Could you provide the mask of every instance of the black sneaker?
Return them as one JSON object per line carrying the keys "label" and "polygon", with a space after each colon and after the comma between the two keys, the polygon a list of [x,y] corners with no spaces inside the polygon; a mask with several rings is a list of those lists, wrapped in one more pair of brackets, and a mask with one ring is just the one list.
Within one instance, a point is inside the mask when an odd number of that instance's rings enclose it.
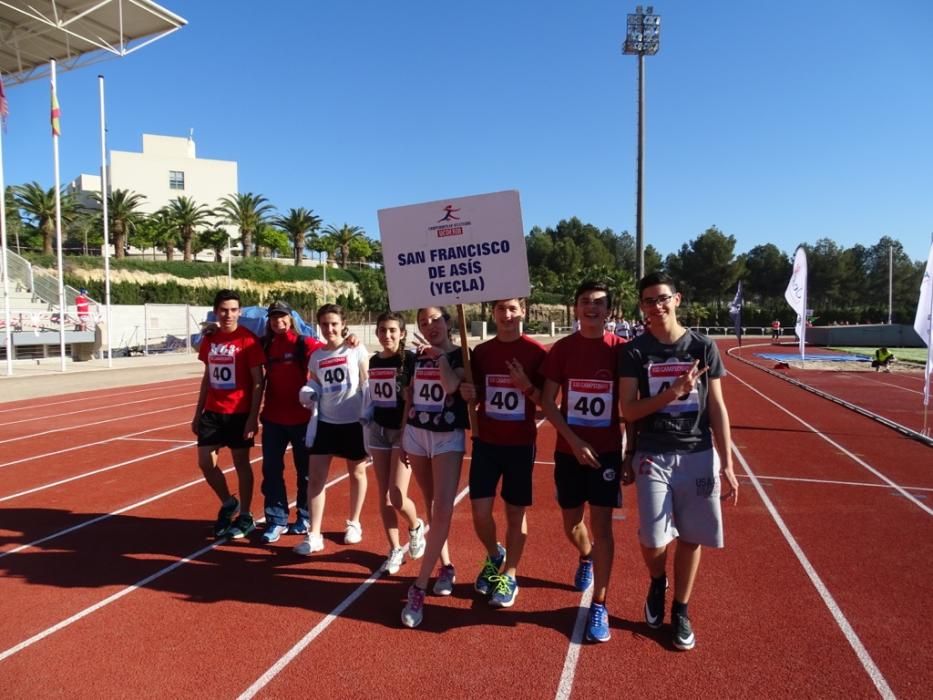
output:
{"label": "black sneaker", "polygon": [[674,646],[680,650],[689,650],[694,648],[696,641],[690,620],[687,616],[682,614],[672,613],[673,641]]}
{"label": "black sneaker", "polygon": [[214,527],[214,535],[217,537],[222,537],[226,535],[233,521],[233,517],[239,508],[239,501],[233,496],[231,505],[222,504],[217,517]]}
{"label": "black sneaker", "polygon": [[665,608],[665,595],[668,585],[666,575],[663,578],[658,580],[652,579],[646,599],[644,609],[644,615],[646,623],[651,629],[657,629],[662,626]]}
{"label": "black sneaker", "polygon": [[226,535],[232,539],[242,539],[255,530],[256,526],[253,517],[250,513],[240,513],[234,522],[228,529]]}

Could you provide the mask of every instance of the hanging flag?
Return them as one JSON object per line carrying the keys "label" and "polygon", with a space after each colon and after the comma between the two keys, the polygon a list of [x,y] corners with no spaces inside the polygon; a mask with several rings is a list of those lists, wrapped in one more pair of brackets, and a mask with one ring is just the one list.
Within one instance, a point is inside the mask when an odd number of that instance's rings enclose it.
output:
{"label": "hanging flag", "polygon": [[737,286],[737,290],[734,298],[729,306],[729,313],[734,323],[734,329],[740,346],[742,339],[742,310],[744,302],[742,290],[742,283],[740,279]]}
{"label": "hanging flag", "polygon": [[6,125],[6,121],[9,114],[9,105],[6,97],[3,83],[2,74],[0,74],[0,122],[5,129]]}
{"label": "hanging flag", "polygon": [[926,266],[921,283],[920,295],[914,323],[914,329],[928,348],[925,370],[925,377],[923,399],[924,405],[929,406],[930,401],[931,375],[933,371],[933,319],[933,268],[933,245],[931,245]]}
{"label": "hanging flag", "polygon": [[798,314],[796,330],[799,341],[801,359],[805,359],[806,308],[807,302],[807,275],[808,271],[805,251],[803,247],[797,247],[794,258],[792,276],[785,291],[785,298],[789,304]]}
{"label": "hanging flag", "polygon": [[51,124],[53,136],[61,136],[61,131],[60,120],[61,112],[55,89],[52,86],[51,97]]}

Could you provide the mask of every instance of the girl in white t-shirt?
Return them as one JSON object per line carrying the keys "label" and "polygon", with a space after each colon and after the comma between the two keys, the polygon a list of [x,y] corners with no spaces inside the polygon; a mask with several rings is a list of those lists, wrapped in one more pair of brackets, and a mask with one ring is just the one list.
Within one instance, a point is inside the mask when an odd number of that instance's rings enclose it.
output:
{"label": "girl in white t-shirt", "polygon": [[313,352],[309,359],[309,382],[302,392],[305,398],[316,393],[317,426],[309,452],[308,498],[310,509],[310,528],[305,540],[293,549],[297,553],[307,556],[324,548],[321,532],[325,502],[325,490],[331,458],[337,456],[345,458],[350,479],[350,516],[346,523],[344,544],[356,544],[363,538],[360,518],[367,487],[366,465],[367,457],[360,418],[363,401],[362,387],[368,372],[368,356],[364,346],[348,347],[342,342],[348,333],[343,308],[334,304],[326,304],[318,310],[317,317],[321,338],[327,345]]}

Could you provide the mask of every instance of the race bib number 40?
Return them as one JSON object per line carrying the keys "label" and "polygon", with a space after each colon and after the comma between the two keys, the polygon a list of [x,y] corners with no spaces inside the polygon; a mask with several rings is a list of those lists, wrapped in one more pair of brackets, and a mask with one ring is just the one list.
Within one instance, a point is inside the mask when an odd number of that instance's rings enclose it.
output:
{"label": "race bib number 40", "polygon": [[439,368],[421,367],[415,369],[414,382],[414,392],[413,405],[416,410],[431,413],[438,413],[443,410],[446,397],[446,393],[443,386]]}
{"label": "race bib number 40", "polygon": [[350,378],[346,356],[338,356],[325,359],[320,362],[319,369],[319,379],[324,393],[334,393],[348,391],[350,387]]}
{"label": "race bib number 40", "polygon": [[514,385],[509,375],[487,375],[485,391],[485,413],[487,417],[497,420],[508,421],[522,421],[525,417],[525,400],[521,393]]}
{"label": "race bib number 40", "polygon": [[612,382],[604,380],[592,380],[570,379],[568,383],[567,406],[567,424],[572,425],[601,428],[610,426],[612,417],[613,387]]}
{"label": "race bib number 40", "polygon": [[396,383],[396,368],[371,368],[369,371],[369,379],[370,399],[372,404],[378,407],[387,408],[395,408],[397,404]]}
{"label": "race bib number 40", "polygon": [[[666,362],[664,363],[649,363],[647,368],[649,392],[651,396],[655,396],[667,390],[679,376],[692,369],[692,362]],[[660,413],[670,414],[695,411],[699,411],[699,394],[696,386],[691,392],[679,397],[658,411]]]}
{"label": "race bib number 40", "polygon": [[208,356],[208,365],[210,385],[213,389],[222,390],[236,390],[235,363],[235,355],[228,355],[212,354]]}

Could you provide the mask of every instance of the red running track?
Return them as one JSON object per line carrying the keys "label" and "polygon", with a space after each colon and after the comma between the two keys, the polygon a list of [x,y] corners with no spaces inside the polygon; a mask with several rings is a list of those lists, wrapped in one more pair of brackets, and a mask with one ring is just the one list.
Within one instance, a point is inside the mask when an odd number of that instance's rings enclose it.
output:
{"label": "red running track", "polygon": [[[342,466],[334,462],[325,523],[327,550],[307,560],[289,552],[296,538],[285,537],[277,544],[215,542],[206,535],[217,504],[197,472],[189,427],[191,406],[167,394],[196,390],[196,382],[153,384],[152,391],[107,389],[55,407],[49,399],[0,406],[3,435],[0,457],[0,692],[4,697],[184,697],[295,696],[313,689],[327,696],[362,697],[390,694],[477,696],[495,690],[519,697],[607,697],[693,695],[724,697],[924,697],[931,681],[931,643],[925,633],[933,552],[929,447],[727,357],[730,376],[724,380],[742,484],[739,506],[726,508],[727,549],[706,552],[691,607],[699,644],[688,654],[672,650],[666,629],[652,632],[641,620],[647,578],[636,547],[634,492],[625,490],[626,504],[615,520],[616,555],[609,599],[613,639],[605,645],[578,644],[581,595],[570,588],[576,557],[561,533],[551,473],[554,433],[541,427],[529,541],[519,576],[521,591],[514,609],[495,611],[473,595],[471,584],[482,556],[470,522],[468,496],[457,506],[450,543],[460,582],[449,599],[429,597],[424,624],[415,631],[402,628],[398,615],[417,564],[407,563],[396,577],[372,577],[386,550],[371,489],[364,515],[365,540],[358,546],[337,545],[349,494]],[[116,409],[114,405],[146,398],[150,401]],[[28,437],[53,427],[60,432]]]}

